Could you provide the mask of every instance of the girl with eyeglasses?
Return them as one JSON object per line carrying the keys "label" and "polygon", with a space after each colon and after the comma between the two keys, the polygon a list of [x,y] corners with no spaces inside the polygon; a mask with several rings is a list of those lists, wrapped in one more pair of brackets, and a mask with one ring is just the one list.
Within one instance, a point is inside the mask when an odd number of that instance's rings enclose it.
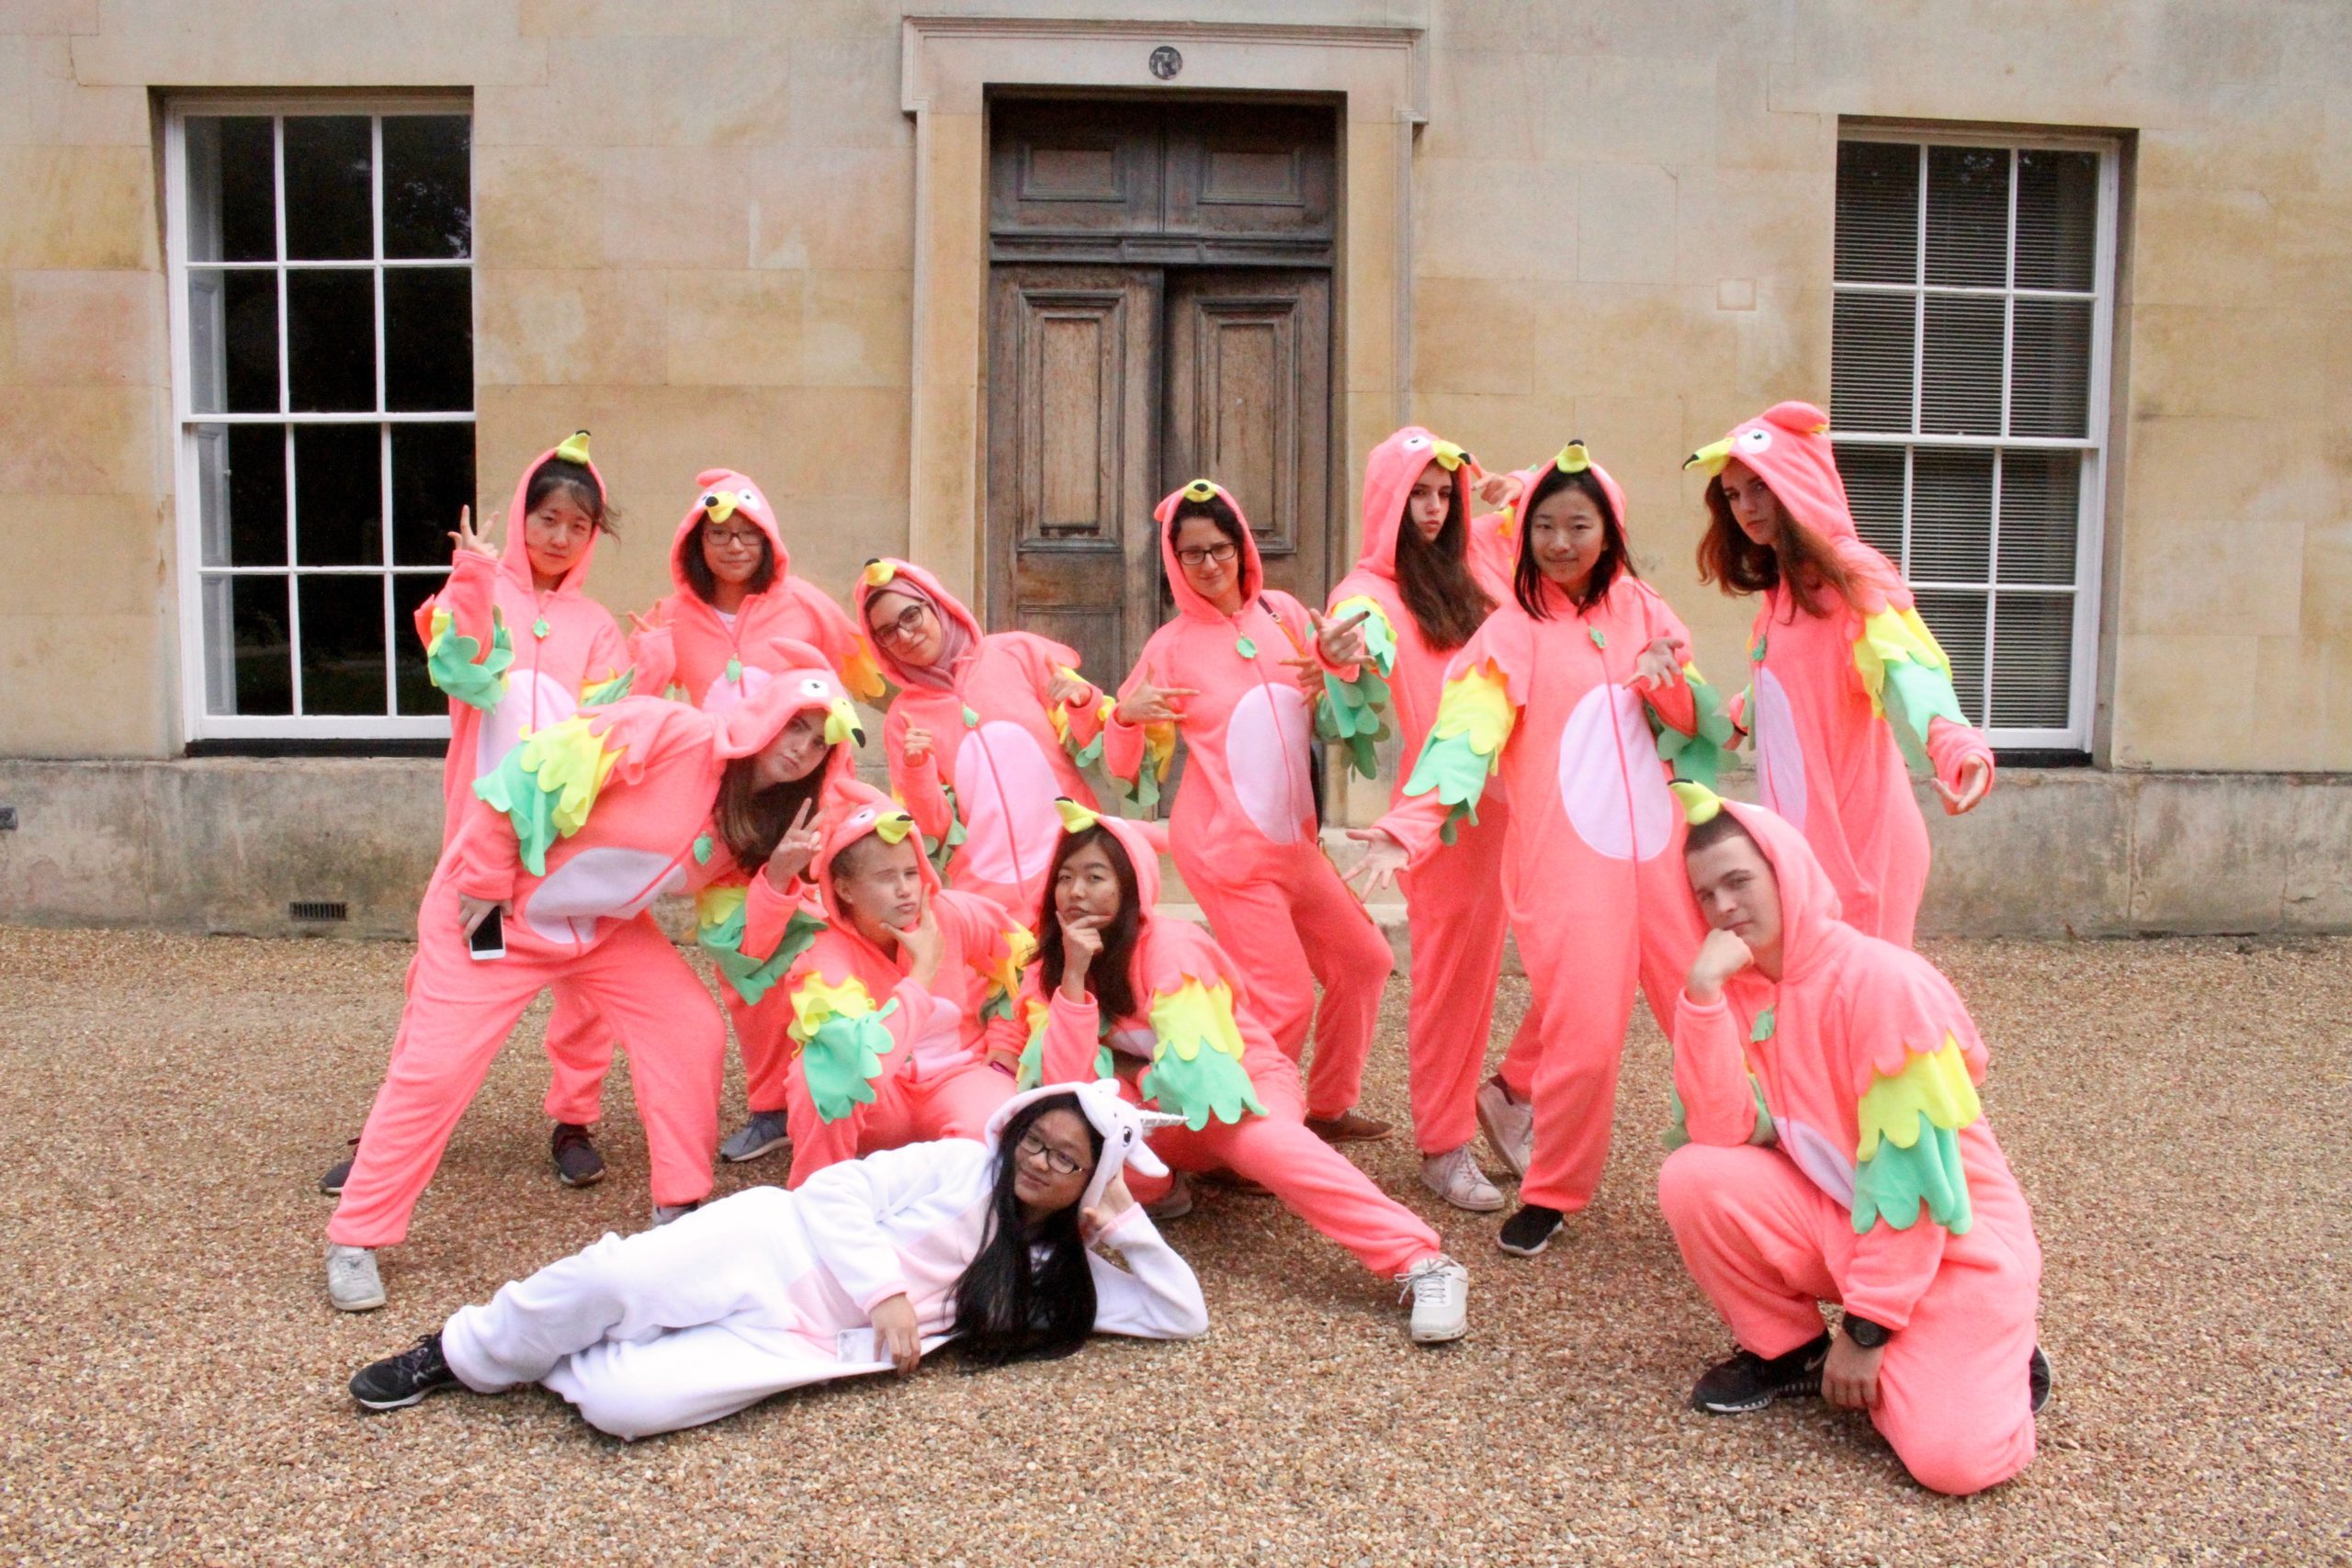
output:
{"label": "girl with eyeglasses", "polygon": [[718,1420],[786,1390],[852,1376],[912,1372],[926,1352],[954,1338],[984,1365],[1070,1354],[1093,1332],[1175,1340],[1204,1333],[1208,1316],[1198,1281],[1127,1190],[1124,1170],[1163,1176],[1166,1169],[1144,1141],[1142,1117],[1107,1085],[1070,1083],[1038,1089],[1002,1105],[980,1137],[918,1144],[833,1166],[794,1192],[765,1186],[739,1192],[661,1230],[604,1240],[462,1309],[410,1349],[363,1368],[349,1383],[354,1399],[371,1411],[402,1407],[455,1384],[486,1395],[536,1382],[568,1400],[594,1427],[628,1440]]}
{"label": "girl with eyeglasses", "polygon": [[1157,807],[1180,732],[1189,747],[1185,775],[1171,816],[1170,836],[1177,869],[1245,977],[1250,997],[1276,1044],[1295,1064],[1304,1055],[1311,1027],[1316,1046],[1306,1082],[1307,1126],[1331,1142],[1385,1138],[1393,1129],[1355,1111],[1392,954],[1375,922],[1340,880],[1321,845],[1310,761],[1325,670],[1347,670],[1366,657],[1360,623],[1326,622],[1286,592],[1266,587],[1258,550],[1238,502],[1216,482],[1199,479],[1165,497],[1156,510],[1163,566],[1178,614],[1155,632],[1124,684],[1108,721],[1103,761],[1141,805]]}
{"label": "girl with eyeglasses", "polygon": [[1018,912],[1035,908],[1058,831],[1054,799],[1096,800],[1080,770],[1099,758],[1107,699],[1079,672],[1079,655],[1064,645],[1023,630],[984,634],[977,618],[926,570],[900,558],[871,560],[854,592],[855,610],[888,678],[900,689],[891,701],[883,731],[893,791],[934,848],[937,866],[951,887],[986,896]]}

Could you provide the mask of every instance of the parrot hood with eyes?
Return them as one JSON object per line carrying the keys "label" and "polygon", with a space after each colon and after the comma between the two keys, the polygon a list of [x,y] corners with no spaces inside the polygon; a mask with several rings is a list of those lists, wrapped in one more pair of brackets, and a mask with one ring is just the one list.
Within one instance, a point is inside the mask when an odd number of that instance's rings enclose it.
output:
{"label": "parrot hood with eyes", "polygon": [[927,902],[935,901],[942,890],[941,882],[927,855],[914,820],[897,802],[866,784],[847,785],[830,804],[822,827],[823,842],[808,873],[832,931],[863,942],[847,910],[839,903],[831,873],[835,862],[851,845],[871,834],[894,846],[912,838]]}
{"label": "parrot hood with eyes", "polygon": [[1465,531],[1471,526],[1476,502],[1471,488],[1483,477],[1483,469],[1467,451],[1420,426],[1401,427],[1372,450],[1366,464],[1362,513],[1363,544],[1356,568],[1393,581],[1396,574],[1396,556],[1407,501],[1425,468],[1435,460],[1447,474]]}
{"label": "parrot hood with eyes", "polygon": [[1827,540],[1859,540],[1859,534],[1835,459],[1827,415],[1815,406],[1801,401],[1783,401],[1735,426],[1724,438],[1697,450],[1684,464],[1718,479],[1728,461],[1735,457],[1761,477],[1791,516]]}
{"label": "parrot hood with eyes", "polygon": [[748,699],[719,717],[718,751],[728,759],[752,755],[766,748],[799,713],[815,707],[825,715],[825,741],[833,749],[827,761],[828,772],[836,778],[854,775],[856,748],[864,744],[865,734],[852,698],[820,650],[796,639],[777,637],[763,644],[764,666],[775,673]]}
{"label": "parrot hood with eyes", "polygon": [[1240,583],[1240,602],[1245,607],[1259,598],[1264,586],[1263,568],[1250,521],[1236,497],[1216,481],[1199,478],[1163,497],[1152,513],[1160,526],[1160,550],[1166,581],[1174,602],[1182,614],[1220,623],[1227,618],[1192,587],[1177,558],[1175,537],[1179,526],[1174,521],[1179,506],[1186,501],[1201,502],[1222,497],[1239,525],[1240,539],[1236,565]]}
{"label": "parrot hood with eyes", "polygon": [[727,468],[711,468],[697,474],[695,497],[675,531],[670,559],[672,581],[681,593],[692,594],[694,591],[686,568],[688,552],[701,549],[697,530],[706,519],[718,525],[739,525],[747,522],[756,526],[766,538],[774,556],[775,581],[780,582],[790,575],[790,558],[771,506],[759,486],[745,474]]}
{"label": "parrot hood with eyes", "polygon": [[[582,429],[556,446],[539,454],[525,467],[515,487],[500,561],[502,570],[529,592],[537,586],[526,543],[529,492],[532,480],[549,461],[560,461],[583,468],[595,488],[601,505],[610,501],[606,484],[589,456],[589,433]],[[552,592],[560,595],[579,595],[603,532],[601,526],[593,530],[580,555]]]}

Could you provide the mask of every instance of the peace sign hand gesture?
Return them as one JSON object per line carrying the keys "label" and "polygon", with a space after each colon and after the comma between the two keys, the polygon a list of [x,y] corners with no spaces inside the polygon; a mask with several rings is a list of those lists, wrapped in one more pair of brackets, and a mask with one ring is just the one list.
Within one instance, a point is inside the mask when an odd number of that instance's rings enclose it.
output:
{"label": "peace sign hand gesture", "polygon": [[494,561],[498,558],[498,552],[492,541],[492,531],[498,526],[501,514],[492,512],[478,530],[471,522],[470,506],[461,507],[458,527],[449,535],[458,552],[476,554]]}
{"label": "peace sign hand gesture", "polygon": [[811,824],[814,799],[804,800],[786,832],[780,838],[763,870],[770,886],[779,892],[788,891],[795,881],[800,880],[822,847],[822,832]]}

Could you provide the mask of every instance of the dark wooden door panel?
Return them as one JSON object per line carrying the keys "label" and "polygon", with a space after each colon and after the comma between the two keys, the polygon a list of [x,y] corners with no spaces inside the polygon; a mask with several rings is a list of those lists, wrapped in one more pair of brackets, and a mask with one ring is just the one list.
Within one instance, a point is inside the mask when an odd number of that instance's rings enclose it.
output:
{"label": "dark wooden door panel", "polygon": [[992,109],[990,174],[990,231],[1103,235],[1157,233],[1162,222],[1162,158],[1157,106],[1011,100]]}
{"label": "dark wooden door panel", "polygon": [[1260,107],[1240,115],[1215,112],[1223,106],[1200,105],[1172,116],[1165,133],[1164,176],[1166,233],[1329,240],[1335,232],[1336,159],[1332,111],[1306,107]]}
{"label": "dark wooden door panel", "polygon": [[1250,520],[1270,583],[1319,605],[1331,580],[1329,508],[1329,282],[1328,273],[1298,269],[1237,268],[1173,273],[1168,286],[1167,397],[1162,439],[1161,491],[1196,477],[1215,478],[1238,499]]}
{"label": "dark wooden door panel", "polygon": [[1000,265],[992,270],[989,404],[988,581],[986,615],[991,627],[1017,626],[1069,642],[1098,683],[1116,683],[1156,622],[1156,544],[1149,517],[1154,479],[1161,278],[1156,269]]}

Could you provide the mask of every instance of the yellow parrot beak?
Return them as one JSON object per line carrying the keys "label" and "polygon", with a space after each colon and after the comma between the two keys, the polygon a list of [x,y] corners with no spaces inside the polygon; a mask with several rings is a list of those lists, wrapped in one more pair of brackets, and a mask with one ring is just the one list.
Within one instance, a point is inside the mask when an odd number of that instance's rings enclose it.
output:
{"label": "yellow parrot beak", "polygon": [[1432,449],[1435,460],[1448,472],[1457,471],[1469,456],[1463,447],[1452,442],[1441,439],[1433,441]]}
{"label": "yellow parrot beak", "polygon": [[1066,833],[1073,835],[1082,832],[1097,825],[1101,819],[1097,813],[1067,797],[1057,797],[1055,803]]}
{"label": "yellow parrot beak", "polygon": [[865,744],[865,738],[853,704],[846,698],[841,698],[828,706],[823,736],[829,745],[839,744],[845,740],[861,747]]}
{"label": "yellow parrot beak", "polygon": [[1195,479],[1185,485],[1182,492],[1185,499],[1197,502],[1206,502],[1215,499],[1217,492],[1214,482],[1204,479]]}
{"label": "yellow parrot beak", "polygon": [[894,846],[903,841],[914,829],[915,825],[910,816],[902,810],[883,816],[877,819],[873,832],[887,844]]}
{"label": "yellow parrot beak", "polygon": [[715,491],[703,498],[703,510],[708,521],[724,524],[735,513],[738,504],[733,495]]}
{"label": "yellow parrot beak", "polygon": [[1711,820],[1723,810],[1724,801],[1705,784],[1693,782],[1674,781],[1668,786],[1682,804],[1688,826],[1695,827]]}
{"label": "yellow parrot beak", "polygon": [[579,430],[554,448],[554,457],[564,461],[586,467],[590,462],[589,442],[590,433],[585,430]]}
{"label": "yellow parrot beak", "polygon": [[1720,474],[1732,454],[1732,442],[1727,438],[1700,448],[1684,464],[1685,468],[1700,468],[1711,477]]}
{"label": "yellow parrot beak", "polygon": [[867,561],[863,573],[863,580],[868,587],[879,588],[888,585],[897,576],[897,567],[890,561],[879,558]]}
{"label": "yellow parrot beak", "polygon": [[1563,473],[1574,474],[1588,471],[1591,466],[1588,451],[1581,443],[1571,443],[1561,450],[1555,458],[1555,466]]}

